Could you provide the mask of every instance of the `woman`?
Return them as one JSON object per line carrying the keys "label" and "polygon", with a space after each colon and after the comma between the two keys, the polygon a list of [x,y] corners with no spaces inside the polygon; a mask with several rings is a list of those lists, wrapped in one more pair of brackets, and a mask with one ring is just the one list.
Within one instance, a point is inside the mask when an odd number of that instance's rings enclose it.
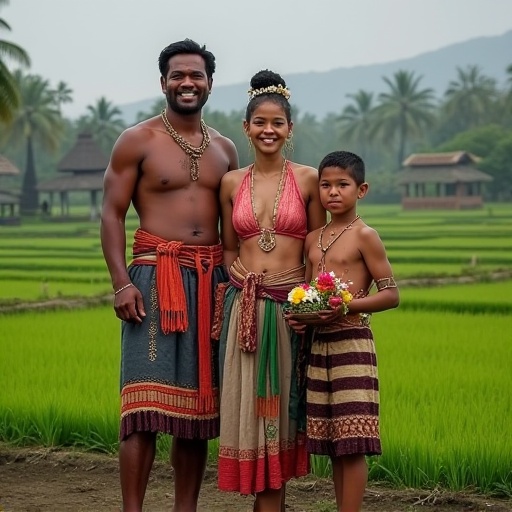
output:
{"label": "woman", "polygon": [[327,221],[319,199],[317,171],[310,167],[291,162],[283,156],[283,149],[291,139],[293,126],[289,101],[290,94],[284,80],[277,74],[266,70],[258,72],[251,80],[250,97],[243,126],[255,154],[254,163],[246,168],[227,173],[221,181],[222,237],[225,264],[230,274],[230,285],[218,289],[218,301],[224,308],[217,309],[214,321],[214,335],[220,336],[221,374],[221,426],[219,460],[219,488],[223,490],[256,495],[254,511],[280,511],[284,498],[284,483],[292,477],[305,475],[308,469],[308,458],[305,447],[304,387],[299,382],[300,338],[290,330],[283,318],[281,306],[291,288],[304,281],[303,246],[306,233],[320,227]]}

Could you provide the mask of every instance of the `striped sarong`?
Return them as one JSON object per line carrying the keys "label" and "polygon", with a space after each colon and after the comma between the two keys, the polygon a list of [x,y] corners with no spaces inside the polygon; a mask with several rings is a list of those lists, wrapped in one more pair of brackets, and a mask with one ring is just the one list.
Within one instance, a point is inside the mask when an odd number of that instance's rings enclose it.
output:
{"label": "striped sarong", "polygon": [[358,315],[350,315],[335,325],[314,330],[307,375],[307,448],[310,453],[325,455],[332,457],[354,454],[376,455],[381,453],[379,426],[379,387],[376,355],[372,332],[368,325],[363,325]]}

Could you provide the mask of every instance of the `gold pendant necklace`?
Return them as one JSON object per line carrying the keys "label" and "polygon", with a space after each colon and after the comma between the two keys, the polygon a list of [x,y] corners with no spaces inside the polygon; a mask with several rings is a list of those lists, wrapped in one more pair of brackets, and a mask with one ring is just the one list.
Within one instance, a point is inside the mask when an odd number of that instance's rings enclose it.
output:
{"label": "gold pendant necklace", "polygon": [[261,233],[257,243],[261,250],[265,252],[269,252],[274,249],[276,245],[275,234],[275,225],[278,207],[285,175],[287,159],[284,159],[283,166],[274,203],[272,219],[272,228],[265,228],[261,227],[256,214],[254,198],[254,163],[251,167],[251,201],[254,217],[257,225]]}
{"label": "gold pendant necklace", "polygon": [[[339,234],[329,240],[326,247],[323,247],[322,242],[323,235],[326,228],[330,225],[332,221],[322,227],[319,236],[317,247],[321,250],[322,254],[318,267],[319,271],[325,271],[325,257],[328,250],[341,236],[344,232],[351,228],[352,226],[360,217],[359,215],[355,215],[357,216],[347,225],[341,230]],[[331,236],[333,236],[333,232],[331,232]]]}
{"label": "gold pendant necklace", "polygon": [[189,158],[189,167],[191,179],[196,182],[199,177],[199,161],[210,142],[210,136],[206,125],[202,119],[200,122],[201,130],[203,137],[202,144],[198,147],[194,147],[188,142],[176,131],[167,118],[165,109],[162,109],[161,116],[162,120],[168,133]]}

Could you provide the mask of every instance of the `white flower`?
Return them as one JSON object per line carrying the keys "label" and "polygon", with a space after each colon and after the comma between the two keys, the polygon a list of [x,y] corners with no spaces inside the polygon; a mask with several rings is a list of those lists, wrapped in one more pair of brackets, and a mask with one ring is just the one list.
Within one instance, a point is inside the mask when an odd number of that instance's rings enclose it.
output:
{"label": "white flower", "polygon": [[305,296],[302,300],[302,302],[307,302],[311,303],[320,301],[320,298],[318,292],[314,288],[310,288],[306,290],[306,294]]}

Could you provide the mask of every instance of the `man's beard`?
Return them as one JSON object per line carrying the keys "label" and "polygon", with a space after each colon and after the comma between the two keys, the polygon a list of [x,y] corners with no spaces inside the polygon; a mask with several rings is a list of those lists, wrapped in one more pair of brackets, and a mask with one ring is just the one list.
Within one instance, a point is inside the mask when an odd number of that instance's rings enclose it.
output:
{"label": "man's beard", "polygon": [[170,110],[178,114],[186,116],[189,115],[193,115],[199,113],[208,100],[208,94],[198,100],[198,103],[192,106],[186,106],[181,105],[176,101],[176,97],[170,94],[166,94],[166,101],[168,106]]}

